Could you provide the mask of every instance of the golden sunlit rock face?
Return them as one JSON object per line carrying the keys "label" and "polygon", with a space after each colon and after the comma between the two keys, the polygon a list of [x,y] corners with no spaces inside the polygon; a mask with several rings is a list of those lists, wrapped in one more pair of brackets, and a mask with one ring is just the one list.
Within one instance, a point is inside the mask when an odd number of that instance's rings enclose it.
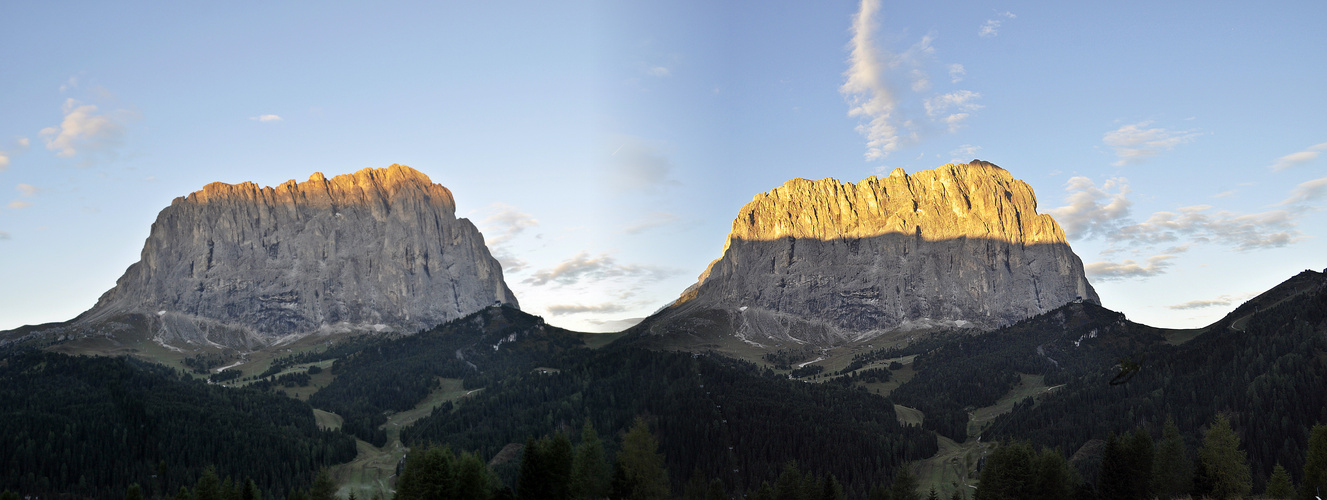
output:
{"label": "golden sunlit rock face", "polygon": [[285,336],[344,330],[391,330],[411,332],[453,319],[499,302],[516,306],[516,299],[504,282],[500,265],[490,254],[478,230],[467,219],[456,219],[452,192],[410,167],[395,165],[379,169],[366,169],[328,179],[318,172],[304,182],[289,181],[273,188],[249,184],[213,183],[185,197],[177,198],[158,215],[137,264],[132,265],[95,307],[75,320],[81,324],[96,323],[118,315],[139,314],[149,318],[155,334],[164,341],[209,342],[248,347],[272,343]]}
{"label": "golden sunlit rock face", "polygon": [[674,305],[653,322],[655,334],[696,323],[685,318],[716,317],[714,311],[726,311],[731,332],[747,340],[769,339],[830,344],[867,338],[901,328],[966,327],[993,328],[1048,311],[1074,299],[1100,300],[1085,277],[1081,261],[1071,250],[1059,225],[1048,215],[1037,213],[1033,189],[1003,169],[987,162],[975,161],[907,175],[900,169],[883,178],[871,177],[855,184],[829,179],[814,181],[795,179],[756,197],[740,210],[722,253]]}

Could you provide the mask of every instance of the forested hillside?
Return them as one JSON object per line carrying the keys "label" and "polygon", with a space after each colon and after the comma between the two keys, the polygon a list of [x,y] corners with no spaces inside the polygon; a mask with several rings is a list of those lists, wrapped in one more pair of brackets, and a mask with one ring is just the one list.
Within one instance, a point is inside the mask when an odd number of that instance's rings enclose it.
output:
{"label": "forested hillside", "polygon": [[183,485],[192,486],[206,466],[215,465],[221,476],[252,478],[269,496],[308,486],[318,468],[354,459],[356,452],[354,440],[345,434],[318,430],[310,407],[298,401],[262,391],[217,387],[161,366],[126,358],[77,357],[41,352],[18,352],[0,360],[0,487],[34,495],[108,498],[121,497],[132,482],[154,493],[173,492]]}

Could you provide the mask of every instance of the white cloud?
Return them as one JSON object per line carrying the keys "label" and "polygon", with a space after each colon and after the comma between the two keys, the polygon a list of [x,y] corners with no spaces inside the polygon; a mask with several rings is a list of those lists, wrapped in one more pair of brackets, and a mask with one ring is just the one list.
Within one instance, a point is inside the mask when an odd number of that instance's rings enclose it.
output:
{"label": "white cloud", "polygon": [[1125,178],[1113,178],[1106,181],[1099,188],[1089,177],[1075,176],[1068,180],[1065,188],[1070,194],[1066,199],[1068,205],[1052,209],[1048,212],[1064,229],[1068,237],[1072,239],[1108,236],[1117,230],[1128,216],[1131,202],[1127,197],[1130,191]]}
{"label": "white cloud", "polygon": [[660,77],[666,77],[671,76],[671,72],[669,68],[662,66],[653,66],[646,70],[646,73],[651,76]]}
{"label": "white cloud", "polygon": [[46,139],[46,148],[61,157],[72,157],[78,154],[80,149],[96,151],[107,151],[119,145],[124,133],[124,126],[105,114],[97,114],[97,107],[93,105],[85,105],[71,98],[66,100],[63,108],[65,115],[64,119],[58,127],[47,127],[40,132]]}
{"label": "white cloud", "polygon": [[[998,31],[1005,19],[996,19],[988,19],[979,29],[978,36],[988,38],[998,36]],[[1010,12],[1004,12],[998,16],[1008,19],[1013,19],[1018,17]]]}
{"label": "white cloud", "polygon": [[1200,134],[1192,131],[1171,131],[1161,128],[1147,128],[1152,122],[1145,121],[1140,123],[1125,125],[1104,135],[1103,140],[1107,145],[1113,148],[1118,159],[1113,165],[1120,166],[1140,162],[1161,152],[1172,149],[1178,145],[1191,140]]}
{"label": "white cloud", "polygon": [[76,77],[70,77],[66,83],[60,85],[59,90],[62,93],[70,89],[77,88],[78,86],[78,81]]}
{"label": "white cloud", "polygon": [[626,311],[627,307],[611,303],[603,303],[594,305],[570,304],[566,304],[550,305],[544,309],[549,313],[555,316],[585,313],[613,313]]}
{"label": "white cloud", "polygon": [[1301,183],[1292,190],[1288,198],[1277,204],[1279,206],[1289,206],[1296,211],[1302,211],[1307,209],[1309,203],[1324,197],[1327,192],[1327,177],[1323,177]]}
{"label": "white cloud", "polygon": [[859,10],[852,23],[851,32],[849,67],[845,74],[846,80],[839,90],[847,99],[850,105],[849,116],[868,120],[856,129],[868,139],[866,156],[867,160],[882,159],[900,147],[899,129],[891,122],[898,103],[884,78],[887,55],[872,43],[877,27],[875,17],[879,9],[879,0],[862,0]]}
{"label": "white cloud", "polygon": [[11,235],[9,233],[2,231],[0,231],[0,240],[7,240],[11,239]]}
{"label": "white cloud", "polygon": [[662,186],[678,184],[669,178],[672,168],[671,161],[658,146],[635,137],[625,137],[621,145],[610,155],[608,179],[617,188],[629,190],[641,190],[652,191]]}
{"label": "white cloud", "polygon": [[4,151],[0,151],[0,172],[6,171],[10,163],[10,158],[8,154]]}
{"label": "white cloud", "polygon": [[501,203],[496,203],[490,206],[498,211],[479,222],[481,233],[485,235],[486,243],[494,258],[498,260],[507,274],[518,273],[528,268],[528,262],[515,256],[508,246],[511,240],[527,229],[538,226],[539,222],[529,214],[520,211],[515,207]]}
{"label": "white cloud", "polygon": [[18,184],[16,188],[20,193],[21,196],[28,197],[33,197],[41,190],[33,185],[25,184]]}
{"label": "white cloud", "polygon": [[909,72],[909,76],[912,80],[911,89],[915,92],[922,92],[930,89],[931,85],[927,73],[919,69],[914,69]]}
{"label": "white cloud", "polygon": [[8,203],[8,208],[15,209],[22,209],[33,205],[33,203],[28,201],[20,200],[15,200]]}
{"label": "white cloud", "polygon": [[251,117],[248,119],[261,122],[271,122],[282,121],[282,117],[278,115],[274,114],[265,114],[257,116]]}
{"label": "white cloud", "polygon": [[1274,164],[1267,167],[1275,171],[1279,171],[1313,161],[1320,155],[1320,151],[1327,150],[1327,143],[1322,143],[1310,147],[1305,150],[1287,155],[1282,157]]}
{"label": "white cloud", "polygon": [[1163,242],[1178,241],[1182,238],[1192,242],[1226,244],[1243,251],[1284,246],[1299,240],[1302,234],[1295,229],[1294,215],[1284,209],[1252,214],[1240,214],[1227,211],[1209,212],[1213,207],[1206,205],[1179,208],[1176,212],[1164,211],[1154,213],[1144,222],[1122,227],[1111,237],[1114,241],[1152,244]]}
{"label": "white cloud", "polygon": [[20,137],[16,142],[21,150],[19,151],[26,150],[30,146],[30,142],[29,138],[25,137]]}
{"label": "white cloud", "polygon": [[1170,265],[1170,261],[1176,257],[1172,255],[1159,255],[1148,258],[1146,264],[1142,264],[1130,259],[1126,259],[1120,262],[1100,261],[1084,265],[1085,272],[1089,277],[1105,281],[1135,278],[1144,278],[1164,274]]}
{"label": "white cloud", "polygon": [[949,75],[951,79],[951,83],[958,83],[962,81],[966,75],[966,71],[963,65],[955,63],[948,66]]}
{"label": "white cloud", "polygon": [[1195,300],[1169,306],[1168,308],[1174,310],[1188,310],[1230,305],[1248,298],[1253,294],[1247,294],[1239,296],[1222,295],[1215,299],[1199,300]]}
{"label": "white cloud", "polygon": [[951,163],[963,163],[972,160],[980,149],[983,149],[981,147],[968,144],[964,144],[949,152],[951,156]]}
{"label": "white cloud", "polygon": [[583,251],[570,259],[566,260],[551,268],[541,269],[522,282],[536,286],[542,286],[551,283],[566,285],[576,284],[586,280],[600,280],[621,277],[626,277],[642,280],[656,280],[671,274],[667,271],[650,266],[628,265],[618,264],[614,258],[605,254],[594,257]]}
{"label": "white cloud", "polygon": [[671,213],[663,212],[653,212],[638,220],[621,231],[628,234],[637,234],[646,230],[667,225],[679,220],[677,216]]}
{"label": "white cloud", "polygon": [[[943,116],[942,122],[946,123],[950,132],[957,130],[964,120],[968,118],[970,112],[975,111],[984,107],[973,102],[982,96],[978,93],[966,90],[961,90],[954,92],[933,97],[925,101],[924,106],[928,115],[934,118]],[[951,110],[955,112],[950,114]]]}

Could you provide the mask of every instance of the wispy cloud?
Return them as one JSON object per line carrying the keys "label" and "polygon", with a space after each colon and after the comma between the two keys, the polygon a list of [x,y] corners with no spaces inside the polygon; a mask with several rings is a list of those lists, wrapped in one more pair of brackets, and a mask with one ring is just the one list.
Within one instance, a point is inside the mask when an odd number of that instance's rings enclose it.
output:
{"label": "wispy cloud", "polygon": [[622,232],[628,234],[637,234],[646,230],[667,225],[677,221],[678,217],[672,213],[662,212],[652,212],[623,229]]}
{"label": "wispy cloud", "polygon": [[1221,306],[1228,306],[1240,301],[1249,298],[1250,294],[1246,294],[1240,296],[1222,295],[1215,299],[1201,300],[1195,300],[1168,306],[1169,309],[1176,310],[1190,310]]}
{"label": "wispy cloud", "polygon": [[1277,206],[1287,206],[1297,212],[1302,212],[1311,209],[1311,203],[1320,199],[1327,195],[1327,177],[1323,177],[1301,183],[1292,190],[1289,197],[1277,204]]}
{"label": "wispy cloud", "polygon": [[951,83],[959,83],[966,77],[966,71],[963,65],[955,63],[948,66],[948,72],[951,79]]}
{"label": "wispy cloud", "polygon": [[11,162],[10,157],[8,153],[4,151],[0,151],[0,172],[6,171]]}
{"label": "wispy cloud", "polygon": [[1005,20],[1015,19],[1017,16],[1010,12],[1005,12],[998,15],[998,17],[994,19],[988,19],[979,29],[978,34],[980,37],[987,38],[998,36],[998,31],[1003,24]]}
{"label": "wispy cloud", "polygon": [[666,77],[671,76],[671,71],[668,67],[662,66],[652,66],[645,71],[647,75],[658,77]]}
{"label": "wispy cloud", "polygon": [[608,178],[614,187],[625,190],[636,190],[653,191],[665,186],[678,184],[670,176],[672,169],[672,163],[659,146],[639,138],[631,137],[624,137],[621,144],[610,156],[608,160],[609,169]]}
{"label": "wispy cloud", "polygon": [[1118,159],[1113,165],[1120,166],[1140,162],[1191,140],[1200,134],[1193,131],[1173,131],[1162,128],[1147,128],[1151,124],[1150,120],[1133,124],[1125,125],[1104,135],[1103,142],[1113,148]]}
{"label": "wispy cloud", "polygon": [[968,144],[964,144],[949,152],[951,159],[951,163],[961,163],[969,161],[975,158],[975,156],[981,147]]}
{"label": "wispy cloud", "polygon": [[9,233],[2,231],[0,231],[0,240],[7,240],[11,239],[11,235]]}
{"label": "wispy cloud", "polygon": [[1267,167],[1275,171],[1279,171],[1310,162],[1319,157],[1321,151],[1327,150],[1327,143],[1322,143],[1310,147],[1305,150],[1290,154],[1282,157],[1275,163]]}
{"label": "wispy cloud", "polygon": [[974,102],[981,97],[979,93],[966,90],[961,90],[954,92],[937,96],[926,100],[924,104],[928,116],[939,119],[948,126],[950,132],[957,130],[968,117],[970,112],[975,111],[984,107]]}
{"label": "wispy cloud", "polygon": [[108,152],[121,144],[124,133],[124,126],[108,114],[99,114],[97,106],[83,104],[70,97],[63,106],[64,118],[60,126],[44,128],[40,133],[46,139],[46,148],[51,151],[55,151],[58,157],[72,157],[78,154],[80,149],[98,152]]}
{"label": "wispy cloud", "polygon": [[626,306],[610,303],[603,303],[594,305],[572,304],[566,304],[550,305],[544,309],[552,315],[556,316],[586,313],[614,313],[623,312],[627,310]]}
{"label": "wispy cloud", "polygon": [[530,285],[539,286],[550,284],[572,285],[587,280],[599,280],[622,277],[626,277],[644,280],[656,280],[671,275],[669,271],[651,266],[630,265],[618,264],[614,258],[605,254],[594,257],[583,251],[570,259],[566,260],[551,268],[541,269],[522,282]]}
{"label": "wispy cloud", "polygon": [[505,273],[511,274],[520,272],[528,268],[528,263],[514,254],[508,247],[511,240],[528,229],[538,226],[539,222],[529,214],[520,211],[515,207],[501,203],[496,203],[490,206],[498,211],[480,221],[481,233],[486,234],[486,243],[495,259],[501,264]]}
{"label": "wispy cloud", "polygon": [[1295,216],[1286,210],[1276,210],[1252,214],[1242,214],[1226,211],[1211,211],[1212,207],[1207,204],[1180,208],[1173,212],[1165,211],[1156,212],[1143,222],[1119,228],[1112,237],[1113,241],[1151,244],[1184,240],[1199,243],[1213,243],[1229,245],[1243,251],[1259,249],[1281,247],[1299,240],[1303,236],[1295,228]]}
{"label": "wispy cloud", "polygon": [[1068,237],[1073,239],[1082,238],[1106,237],[1112,234],[1122,226],[1129,214],[1132,203],[1128,198],[1129,190],[1126,179],[1120,178],[1109,179],[1099,187],[1089,177],[1075,176],[1067,181],[1065,189],[1069,194],[1066,200],[1068,204],[1048,211],[1052,216],[1064,229]]}
{"label": "wispy cloud", "polygon": [[879,28],[875,18],[879,8],[879,0],[862,0],[859,10],[852,23],[851,32],[849,67],[845,74],[846,80],[840,89],[850,105],[849,117],[867,120],[857,126],[857,131],[867,138],[867,151],[865,155],[867,160],[883,159],[901,146],[898,127],[894,123],[893,115],[897,107],[897,101],[885,78],[888,55],[874,44],[875,31]]}
{"label": "wispy cloud", "polygon": [[33,205],[33,203],[25,200],[12,200],[7,206],[12,209],[22,209]]}
{"label": "wispy cloud", "polygon": [[1105,281],[1150,277],[1163,274],[1170,265],[1170,261],[1174,259],[1175,255],[1159,255],[1147,258],[1146,263],[1142,264],[1130,259],[1126,259],[1120,262],[1100,261],[1084,265],[1085,272],[1089,277]]}
{"label": "wispy cloud", "polygon": [[264,114],[257,116],[251,117],[248,119],[261,122],[275,122],[284,120],[279,115],[273,114]]}

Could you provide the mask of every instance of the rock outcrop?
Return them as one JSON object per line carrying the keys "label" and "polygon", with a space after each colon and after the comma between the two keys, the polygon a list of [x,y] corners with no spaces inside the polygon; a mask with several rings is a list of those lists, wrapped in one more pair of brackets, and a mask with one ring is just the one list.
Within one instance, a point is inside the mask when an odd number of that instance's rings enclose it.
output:
{"label": "rock outcrop", "polygon": [[74,320],[72,327],[97,328],[135,316],[162,342],[214,343],[234,347],[252,348],[319,332],[393,330],[408,333],[454,319],[497,303],[518,305],[504,281],[500,265],[490,254],[480,233],[469,220],[456,218],[452,192],[410,167],[394,165],[326,179],[320,172],[299,183],[292,180],[275,187],[260,187],[253,183],[213,183],[185,197],[178,198],[158,214],[140,258],[92,308]]}
{"label": "rock outcrop", "polygon": [[994,328],[1047,311],[1077,299],[1100,302],[1060,227],[1049,215],[1037,213],[1033,189],[997,165],[975,160],[968,164],[952,164],[908,176],[899,168],[883,179],[873,176],[855,184],[829,179],[814,181],[797,178],[758,196],[740,210],[722,253],[676,303],[643,324],[651,333],[682,332],[700,335],[705,328],[727,330],[750,342],[766,339],[831,344],[870,338],[892,330],[937,327]]}

